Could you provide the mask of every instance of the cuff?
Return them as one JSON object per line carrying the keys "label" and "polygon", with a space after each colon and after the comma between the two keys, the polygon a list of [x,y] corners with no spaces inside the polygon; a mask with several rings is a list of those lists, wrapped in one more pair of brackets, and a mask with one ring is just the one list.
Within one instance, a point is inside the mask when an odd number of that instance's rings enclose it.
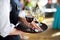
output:
{"label": "cuff", "polygon": [[0,35],[3,37],[5,37],[9,35],[10,31],[12,31],[12,30],[15,26],[13,24],[9,24],[11,25],[5,27],[4,29],[3,27],[3,31],[2,29]]}

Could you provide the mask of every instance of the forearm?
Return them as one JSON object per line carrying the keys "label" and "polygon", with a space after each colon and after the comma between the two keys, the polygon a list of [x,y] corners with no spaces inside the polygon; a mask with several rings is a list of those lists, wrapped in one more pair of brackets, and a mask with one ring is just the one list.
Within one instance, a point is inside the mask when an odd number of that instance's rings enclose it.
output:
{"label": "forearm", "polygon": [[18,17],[19,22],[21,22],[25,24],[25,25],[29,27],[30,25],[26,20],[25,18]]}

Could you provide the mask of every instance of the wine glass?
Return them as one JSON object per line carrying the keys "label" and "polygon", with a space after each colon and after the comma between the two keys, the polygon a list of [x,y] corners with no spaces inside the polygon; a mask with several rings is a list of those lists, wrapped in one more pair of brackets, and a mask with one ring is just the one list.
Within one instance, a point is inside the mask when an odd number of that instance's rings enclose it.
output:
{"label": "wine glass", "polygon": [[27,22],[31,23],[33,21],[34,17],[32,14],[32,13],[31,9],[27,10],[26,9],[26,13],[25,17],[27,21]]}
{"label": "wine glass", "polygon": [[25,17],[27,21],[27,22],[31,23],[33,21],[34,17],[30,15],[26,15]]}
{"label": "wine glass", "polygon": [[[31,25],[31,23],[34,19],[34,16],[30,15],[26,15],[25,17],[27,22]],[[33,33],[34,30],[33,27],[30,27],[30,29]]]}

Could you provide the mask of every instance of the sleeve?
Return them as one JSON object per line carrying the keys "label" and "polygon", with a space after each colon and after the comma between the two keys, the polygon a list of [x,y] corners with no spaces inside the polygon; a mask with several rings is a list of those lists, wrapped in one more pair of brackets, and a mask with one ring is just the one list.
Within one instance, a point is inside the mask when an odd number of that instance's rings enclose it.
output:
{"label": "sleeve", "polygon": [[19,0],[15,0],[14,1],[17,5],[17,7],[20,11],[20,7],[21,5]]}
{"label": "sleeve", "polygon": [[0,0],[0,35],[3,37],[7,37],[5,36],[9,35],[10,31],[12,31],[14,27],[14,25],[12,24],[10,24],[10,18],[9,20],[10,10],[10,0]]}

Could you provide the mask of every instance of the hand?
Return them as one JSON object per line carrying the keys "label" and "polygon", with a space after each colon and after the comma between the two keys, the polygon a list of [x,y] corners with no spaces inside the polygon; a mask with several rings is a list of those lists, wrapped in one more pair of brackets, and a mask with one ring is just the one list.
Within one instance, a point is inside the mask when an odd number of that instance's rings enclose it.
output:
{"label": "hand", "polygon": [[31,22],[32,28],[33,29],[37,29],[39,31],[43,31],[39,26],[38,27],[34,21]]}
{"label": "hand", "polygon": [[13,29],[12,31],[11,31],[9,35],[20,35],[22,32],[23,34],[23,32],[14,28]]}

